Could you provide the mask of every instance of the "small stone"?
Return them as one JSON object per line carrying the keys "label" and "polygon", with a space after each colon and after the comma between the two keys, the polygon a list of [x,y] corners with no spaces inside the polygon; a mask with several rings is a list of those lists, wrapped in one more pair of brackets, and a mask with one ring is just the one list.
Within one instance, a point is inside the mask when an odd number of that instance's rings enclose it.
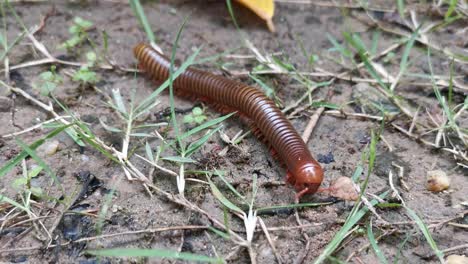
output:
{"label": "small stone", "polygon": [[446,262],[448,264],[468,264],[468,258],[466,256],[462,255],[451,255],[447,257]]}
{"label": "small stone", "polygon": [[38,151],[43,153],[48,156],[52,156],[53,155],[58,151],[60,143],[58,140],[52,140],[48,142],[47,142],[43,145],[40,146],[42,147],[39,147]]}
{"label": "small stone", "polygon": [[1,86],[0,89],[0,96],[3,97],[9,96],[11,94],[11,90],[6,88],[7,87]]}
{"label": "small stone", "polygon": [[344,177],[340,177],[333,181],[328,189],[328,191],[330,195],[344,200],[351,201],[355,201],[358,199],[359,195],[354,187],[354,186],[353,182],[351,178],[346,177],[342,176]]}
{"label": "small stone", "polygon": [[88,162],[90,160],[89,156],[83,154],[82,156],[81,154],[81,161],[84,162]]}
{"label": "small stone", "polygon": [[428,190],[434,192],[440,192],[449,188],[450,184],[450,180],[446,173],[444,171],[440,170],[433,170],[427,172],[427,180],[426,185]]}
{"label": "small stone", "polygon": [[0,96],[0,112],[9,112],[12,106],[12,100],[9,98],[4,96]]}

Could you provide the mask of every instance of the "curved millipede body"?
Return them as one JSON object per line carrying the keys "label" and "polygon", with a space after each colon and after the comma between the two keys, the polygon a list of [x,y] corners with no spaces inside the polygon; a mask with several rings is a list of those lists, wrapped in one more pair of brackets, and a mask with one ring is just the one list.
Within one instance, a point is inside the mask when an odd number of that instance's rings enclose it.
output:
{"label": "curved millipede body", "polygon": [[[277,154],[280,161],[284,163],[288,171],[287,181],[294,186],[298,192],[297,196],[300,197],[307,193],[315,193],[323,180],[323,171],[320,165],[315,161],[303,140],[288,120],[272,101],[256,88],[213,74],[193,68],[189,68],[174,80],[173,85],[176,93],[194,96],[200,100],[216,105],[225,110],[237,111],[243,117],[247,117],[252,125],[264,138]],[[170,60],[147,44],[139,43],[134,49],[134,55],[139,61],[139,65],[152,78],[159,81],[164,81],[169,78]]]}

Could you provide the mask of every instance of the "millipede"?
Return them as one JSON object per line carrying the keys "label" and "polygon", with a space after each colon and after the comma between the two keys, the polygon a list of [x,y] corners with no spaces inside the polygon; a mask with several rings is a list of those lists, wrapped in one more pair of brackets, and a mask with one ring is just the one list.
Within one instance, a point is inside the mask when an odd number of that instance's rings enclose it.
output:
{"label": "millipede", "polygon": [[[323,179],[323,170],[319,164],[313,157],[303,140],[289,121],[271,99],[258,89],[230,79],[190,67],[173,80],[173,85],[175,93],[197,98],[201,101],[213,106],[222,112],[235,112],[249,123],[255,133],[261,137],[277,156],[280,162],[284,164],[287,170],[287,180],[297,191],[296,197],[299,198],[305,194],[312,194],[317,191]],[[166,81],[170,76],[170,60],[146,43],[138,43],[134,49],[134,54],[139,62],[139,68],[145,71],[148,76],[157,81]]]}

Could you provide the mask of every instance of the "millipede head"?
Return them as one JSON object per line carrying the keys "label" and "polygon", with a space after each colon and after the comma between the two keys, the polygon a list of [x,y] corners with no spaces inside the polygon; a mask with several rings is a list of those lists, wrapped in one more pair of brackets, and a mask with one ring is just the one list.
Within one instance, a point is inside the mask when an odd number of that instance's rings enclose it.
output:
{"label": "millipede head", "polygon": [[298,193],[299,197],[306,194],[312,194],[316,192],[320,186],[322,182],[323,178],[323,171],[320,165],[314,162],[310,162],[298,167],[297,171],[292,171],[293,176],[290,178],[294,178],[289,181],[295,188]]}

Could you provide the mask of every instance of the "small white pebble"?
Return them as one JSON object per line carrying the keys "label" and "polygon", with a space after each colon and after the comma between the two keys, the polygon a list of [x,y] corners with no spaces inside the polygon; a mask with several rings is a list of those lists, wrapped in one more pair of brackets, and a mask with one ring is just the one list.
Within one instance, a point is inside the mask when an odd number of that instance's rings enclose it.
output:
{"label": "small white pebble", "polygon": [[52,156],[53,155],[58,151],[60,143],[58,140],[51,140],[42,145],[38,148],[38,153],[43,153],[48,156]]}
{"label": "small white pebble", "polygon": [[448,264],[468,264],[468,258],[466,256],[462,255],[451,255],[447,257],[446,262]]}
{"label": "small white pebble", "polygon": [[450,179],[444,171],[440,170],[434,170],[432,171],[428,171],[427,174],[427,180],[426,185],[428,190],[434,192],[440,192],[449,188],[450,184]]}
{"label": "small white pebble", "polygon": [[90,160],[89,156],[85,155],[81,155],[81,158],[82,162],[88,162]]}

